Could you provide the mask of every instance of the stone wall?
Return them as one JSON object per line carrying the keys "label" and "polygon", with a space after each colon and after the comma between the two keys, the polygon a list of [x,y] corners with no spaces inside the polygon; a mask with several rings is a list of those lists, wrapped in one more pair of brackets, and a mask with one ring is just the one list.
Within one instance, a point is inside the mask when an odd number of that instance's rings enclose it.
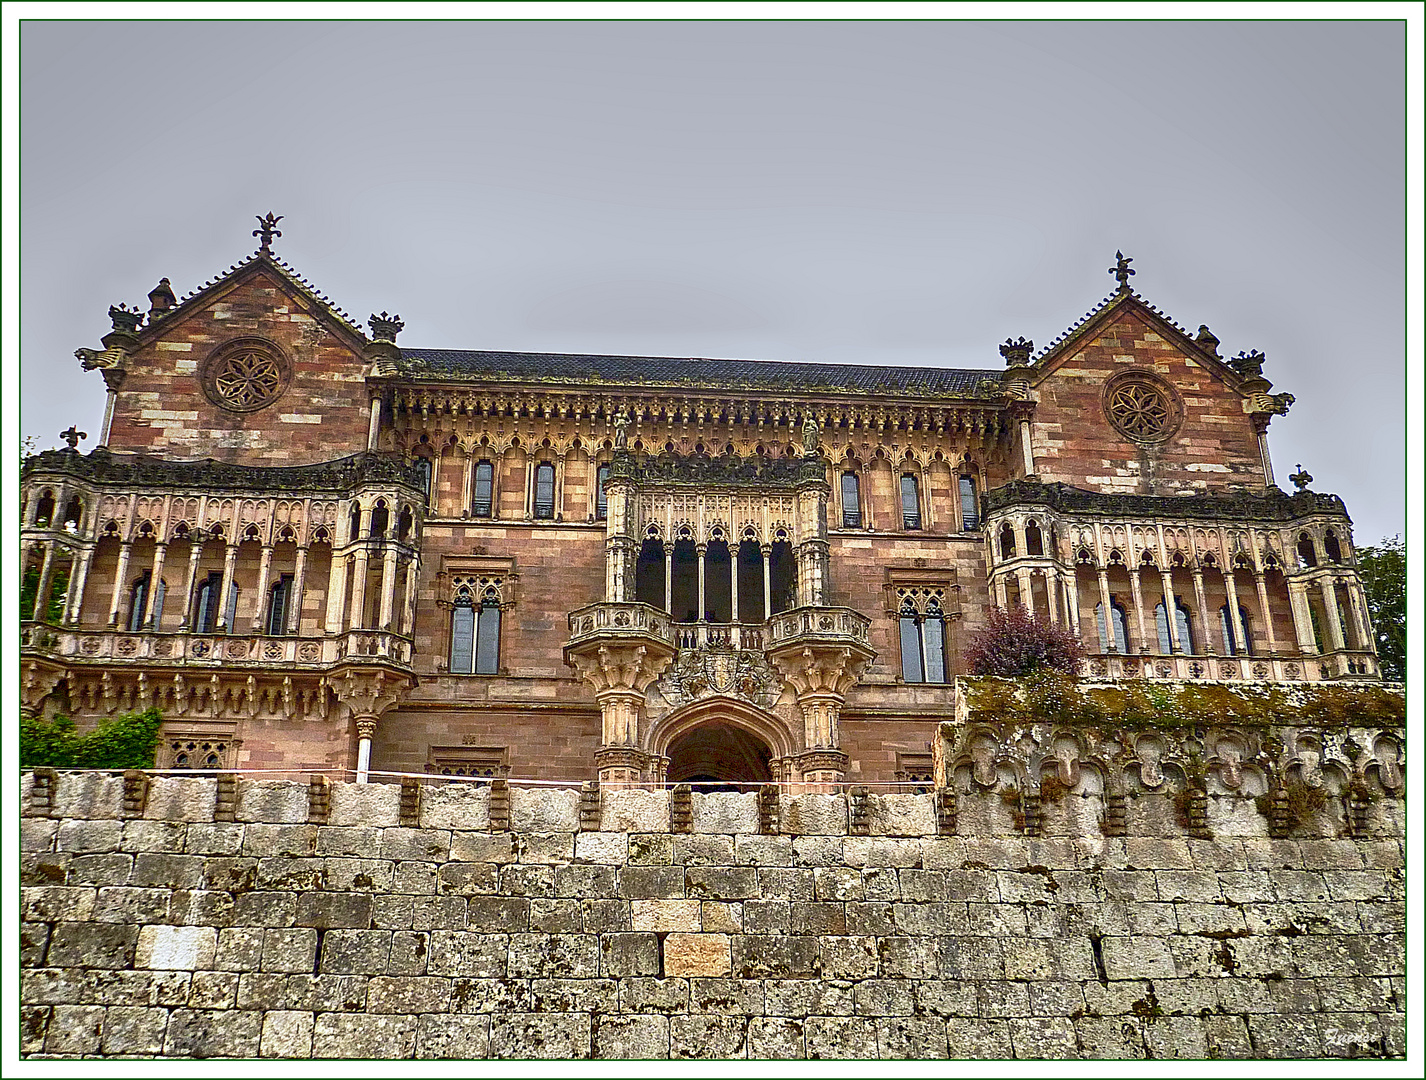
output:
{"label": "stone wall", "polygon": [[955,836],[954,801],[941,794],[781,796],[509,788],[458,784],[429,787],[41,772],[23,777],[23,1054],[36,1057],[737,1058],[1383,1057],[1404,1054],[1404,877],[1401,839]]}

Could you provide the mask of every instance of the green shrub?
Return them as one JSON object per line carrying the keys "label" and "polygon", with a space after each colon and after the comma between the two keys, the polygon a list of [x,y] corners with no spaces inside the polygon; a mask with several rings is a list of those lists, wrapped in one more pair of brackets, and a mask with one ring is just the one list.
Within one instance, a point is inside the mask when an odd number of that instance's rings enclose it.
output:
{"label": "green shrub", "polygon": [[155,707],[140,713],[127,714],[101,722],[92,732],[76,733],[72,719],[60,716],[49,722],[36,718],[21,719],[20,727],[20,762],[22,768],[42,767],[108,769],[153,768],[162,716]]}

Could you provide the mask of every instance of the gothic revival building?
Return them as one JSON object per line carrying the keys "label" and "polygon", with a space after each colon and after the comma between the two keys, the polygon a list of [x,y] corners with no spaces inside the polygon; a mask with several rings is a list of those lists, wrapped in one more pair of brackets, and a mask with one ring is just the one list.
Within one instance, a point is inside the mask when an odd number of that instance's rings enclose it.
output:
{"label": "gothic revival building", "polygon": [[31,457],[23,470],[23,707],[86,721],[155,704],[165,716],[159,767],[354,770],[636,782],[913,782],[928,778],[935,725],[951,717],[967,641],[994,606],[1022,605],[1084,641],[1086,677],[1260,684],[1379,677],[1345,505],[1296,474],[1292,494],[1276,486],[1266,430],[1293,398],[1272,392],[1256,351],[1224,359],[1206,326],[1192,336],[1137,294],[1120,255],[1114,291],[1045,349],[1007,340],[998,366],[976,370],[476,351],[398,346],[399,317],[372,316],[369,335],[270,250],[277,219],[267,216],[257,253],[179,301],[165,278],[149,295],[148,311],[111,307],[113,331],[77,357],[109,387],[104,425],[92,452],[70,446]]}

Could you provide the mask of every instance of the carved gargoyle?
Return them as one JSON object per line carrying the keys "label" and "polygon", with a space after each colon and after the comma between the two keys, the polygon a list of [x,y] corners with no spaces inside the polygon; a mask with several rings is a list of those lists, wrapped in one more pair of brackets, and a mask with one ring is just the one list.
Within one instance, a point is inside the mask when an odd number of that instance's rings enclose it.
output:
{"label": "carved gargoyle", "polygon": [[97,369],[111,369],[121,366],[126,355],[123,350],[116,348],[110,348],[100,351],[84,348],[78,348],[73,355],[80,360],[83,369],[87,371]]}

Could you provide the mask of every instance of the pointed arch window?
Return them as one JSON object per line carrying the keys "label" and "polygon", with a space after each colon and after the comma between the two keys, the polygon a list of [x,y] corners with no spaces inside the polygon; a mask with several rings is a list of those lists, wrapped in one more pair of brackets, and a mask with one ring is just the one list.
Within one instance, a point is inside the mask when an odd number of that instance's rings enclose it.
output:
{"label": "pointed arch window", "polygon": [[293,581],[293,574],[281,574],[270,590],[265,631],[268,635],[277,636],[286,634],[287,619],[292,601]]}
{"label": "pointed arch window", "polygon": [[903,680],[908,683],[946,683],[948,669],[944,615],[937,601],[933,598],[927,601],[924,612],[919,612],[909,600],[902,605],[899,615],[899,625]]}
{"label": "pointed arch window", "polygon": [[488,461],[480,461],[475,465],[472,516],[479,518],[489,518],[493,516],[493,464]]}
{"label": "pointed arch window", "polygon": [[492,587],[486,590],[477,606],[469,589],[463,587],[457,595],[452,611],[449,670],[453,674],[474,674],[493,675],[498,673],[501,612],[498,591]]}
{"label": "pointed arch window", "polygon": [[432,459],[419,455],[415,459],[416,468],[420,486],[428,504],[430,503],[433,472]]}
{"label": "pointed arch window", "polygon": [[596,503],[595,514],[596,520],[607,520],[607,499],[605,487],[610,475],[610,464],[605,463],[598,466],[596,474]]}
{"label": "pointed arch window", "polygon": [[536,466],[534,477],[535,486],[534,499],[534,518],[539,519],[554,519],[554,500],[555,472],[554,465],[544,461]]}
{"label": "pointed arch window", "polygon": [[1243,629],[1244,641],[1238,643],[1235,625],[1231,617],[1229,606],[1225,604],[1218,609],[1220,629],[1225,646],[1225,656],[1252,656],[1252,631],[1249,614],[1245,608],[1239,606],[1239,615]]}
{"label": "pointed arch window", "polygon": [[842,523],[843,528],[862,528],[862,515],[859,494],[859,483],[858,478],[854,472],[848,471],[842,474],[841,479]]}
{"label": "pointed arch window", "polygon": [[[127,626],[128,632],[139,632],[144,628],[146,608],[152,583],[152,572],[146,569],[134,583],[130,591],[130,610]],[[153,625],[157,626],[161,618],[166,583],[160,578],[156,589],[153,605]]]}
{"label": "pointed arch window", "polygon": [[1100,652],[1120,651],[1128,653],[1127,621],[1125,607],[1111,597],[1112,626],[1115,637],[1113,642],[1109,641],[1103,602],[1098,603],[1095,610]]}
{"label": "pointed arch window", "polygon": [[921,526],[921,513],[918,483],[916,477],[910,474],[903,474],[900,478],[900,491],[902,508],[903,528],[909,530],[919,530]]}
{"label": "pointed arch window", "polygon": [[974,531],[979,529],[979,516],[974,479],[970,476],[964,475],[959,477],[959,488],[962,524],[963,531]]}
{"label": "pointed arch window", "polygon": [[[1191,629],[1189,609],[1179,600],[1174,603],[1175,627],[1180,644],[1185,653],[1192,654],[1196,652]],[[1160,600],[1155,608],[1155,615],[1159,652],[1166,655],[1172,653],[1172,641],[1164,602]]]}

